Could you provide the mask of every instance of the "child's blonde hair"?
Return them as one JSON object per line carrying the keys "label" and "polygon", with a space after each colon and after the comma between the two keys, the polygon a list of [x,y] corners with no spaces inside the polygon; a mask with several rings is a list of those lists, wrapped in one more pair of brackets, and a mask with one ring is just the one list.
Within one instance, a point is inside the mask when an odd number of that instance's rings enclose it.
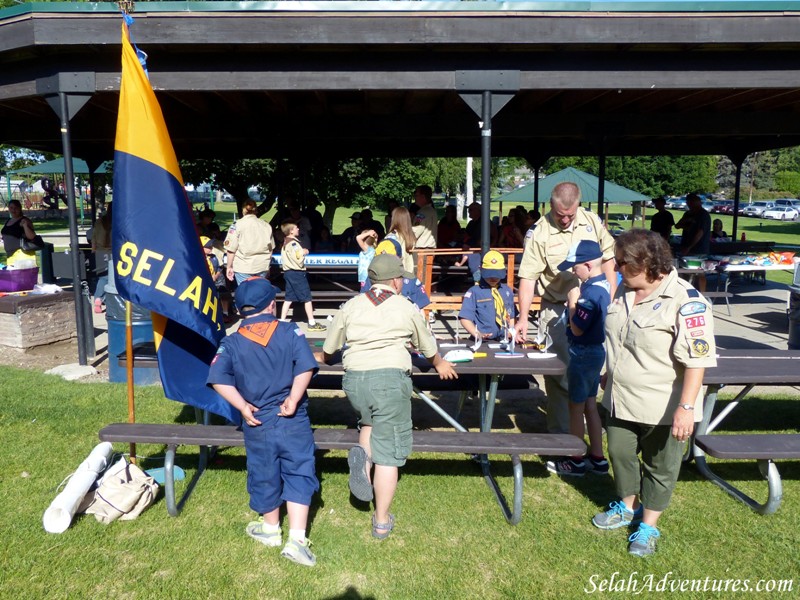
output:
{"label": "child's blonde hair", "polygon": [[294,220],[288,219],[282,221],[280,227],[281,231],[284,236],[290,236],[292,231],[297,224]]}

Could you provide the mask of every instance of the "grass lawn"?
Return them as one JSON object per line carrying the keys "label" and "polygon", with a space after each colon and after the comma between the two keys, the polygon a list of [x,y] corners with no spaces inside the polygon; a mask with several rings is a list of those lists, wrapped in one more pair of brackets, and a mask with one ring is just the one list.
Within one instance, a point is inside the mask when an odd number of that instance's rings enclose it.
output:
{"label": "grass lawn", "polygon": [[[570,482],[548,475],[539,457],[525,457],[525,494],[523,520],[516,528],[506,524],[476,465],[465,457],[450,455],[414,456],[403,470],[394,512],[397,516],[397,531],[384,543],[371,539],[368,510],[350,500],[347,487],[347,463],[343,451],[317,455],[322,489],[312,509],[310,534],[319,563],[311,570],[279,558],[279,550],[265,547],[246,537],[243,528],[253,516],[247,505],[243,449],[222,449],[200,481],[180,518],[169,518],[162,497],[135,521],[101,525],[90,517],[78,517],[63,535],[44,532],[41,519],[63,478],[78,466],[97,442],[97,431],[107,423],[127,420],[125,385],[76,383],[30,371],[4,367],[0,373],[0,485],[2,546],[0,550],[0,598],[310,598],[442,599],[449,598],[578,598],[610,578],[646,580],[731,580],[794,579],[794,590],[772,597],[796,598],[800,577],[798,513],[800,509],[800,464],[786,460],[779,465],[784,481],[784,503],[775,515],[760,517],[700,477],[690,465],[683,470],[672,504],[661,520],[662,536],[657,554],[645,561],[626,553],[626,531],[600,531],[591,526],[590,517],[615,495],[611,478],[590,477]],[[730,416],[726,430],[770,430],[777,426],[796,433],[800,410],[796,397],[747,400]],[[142,422],[190,421],[192,412],[162,397],[158,386],[137,389],[137,419]],[[753,462],[715,464],[719,471],[757,498],[764,498],[765,487]],[[351,415],[338,410],[339,399],[311,398],[312,423],[348,424]],[[182,448],[177,461],[187,472],[187,480],[178,483],[179,494],[195,470],[196,449]],[[510,464],[506,457],[494,457],[496,472],[507,495],[511,493]],[[163,447],[139,445],[139,456],[163,457]],[[731,593],[687,592],[683,598],[729,598]]]}

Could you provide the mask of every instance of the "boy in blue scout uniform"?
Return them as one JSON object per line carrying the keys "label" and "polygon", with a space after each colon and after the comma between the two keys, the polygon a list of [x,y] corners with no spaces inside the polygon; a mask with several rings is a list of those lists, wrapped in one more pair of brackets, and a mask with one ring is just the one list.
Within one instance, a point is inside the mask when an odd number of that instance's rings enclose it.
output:
{"label": "boy in blue scout uniform", "polygon": [[471,336],[489,340],[506,339],[506,327],[513,327],[516,314],[513,291],[501,281],[507,274],[504,256],[499,252],[491,250],[485,254],[480,267],[481,281],[465,293],[461,309],[458,316],[461,324]]}
{"label": "boy in blue scout uniform", "polygon": [[[413,303],[421,310],[428,306],[431,302],[423,283],[412,273],[408,271],[404,271],[403,276],[403,285],[400,294],[408,299]],[[378,246],[374,253],[374,256],[385,254],[395,255],[399,257],[401,253],[401,248],[400,244],[396,239],[390,238],[385,238]],[[361,288],[362,293],[366,292],[372,287],[372,283],[368,275],[362,283]]]}
{"label": "boy in blue scout uniform", "polygon": [[607,475],[610,469],[603,453],[602,440],[602,426],[596,403],[601,371],[605,361],[605,339],[604,324],[610,301],[610,286],[601,267],[603,253],[598,242],[591,240],[582,240],[571,247],[566,259],[558,266],[559,272],[571,269],[581,282],[580,288],[574,287],[567,293],[569,358],[567,373],[569,397],[570,434],[583,439],[585,418],[590,442],[587,460],[580,456],[558,461],[547,461],[547,470],[560,475],[582,476],[589,470],[597,474]]}
{"label": "boy in blue scout uniform", "polygon": [[290,529],[289,538],[281,553],[285,557],[304,566],[314,566],[316,561],[305,535],[310,502],[319,485],[315,470],[315,445],[307,409],[307,387],[318,366],[304,334],[296,325],[278,321],[275,316],[275,300],[277,289],[265,278],[251,278],[241,284],[236,291],[236,305],[244,319],[237,332],[223,339],[210,367],[207,383],[242,414],[248,477],[247,487],[250,494],[250,507],[262,516],[246,526],[246,533],[267,546],[278,547],[282,542],[279,514],[281,505],[286,502]]}

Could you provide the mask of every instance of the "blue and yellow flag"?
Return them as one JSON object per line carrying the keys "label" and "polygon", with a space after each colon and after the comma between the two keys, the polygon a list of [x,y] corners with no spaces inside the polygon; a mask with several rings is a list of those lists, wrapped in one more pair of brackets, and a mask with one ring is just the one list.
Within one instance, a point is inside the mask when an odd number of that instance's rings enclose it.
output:
{"label": "blue and yellow flag", "polygon": [[236,422],[240,420],[239,413],[205,384],[210,362],[220,341],[225,335],[218,293],[208,270],[177,161],[159,105],[143,67],[129,39],[128,25],[122,24],[122,73],[114,162],[112,242],[115,280],[120,296],[152,311],[154,335],[164,392],[168,398],[206,409]]}

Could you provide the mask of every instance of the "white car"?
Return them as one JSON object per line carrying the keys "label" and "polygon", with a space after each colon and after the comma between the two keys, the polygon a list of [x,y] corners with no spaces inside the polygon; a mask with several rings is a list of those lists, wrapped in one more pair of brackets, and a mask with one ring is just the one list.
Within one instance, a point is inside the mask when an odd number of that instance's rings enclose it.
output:
{"label": "white car", "polygon": [[796,208],[788,206],[779,206],[763,211],[762,217],[766,219],[774,219],[784,221],[796,221],[800,213]]}

